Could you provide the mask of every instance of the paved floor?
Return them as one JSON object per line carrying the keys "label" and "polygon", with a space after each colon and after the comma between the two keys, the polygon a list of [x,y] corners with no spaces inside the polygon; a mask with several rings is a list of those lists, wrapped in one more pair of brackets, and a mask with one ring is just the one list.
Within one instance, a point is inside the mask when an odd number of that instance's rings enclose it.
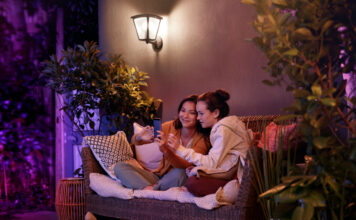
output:
{"label": "paved floor", "polygon": [[11,216],[3,214],[0,214],[0,220],[57,220],[57,217],[56,212],[48,211],[36,211],[38,212],[33,212],[19,213],[11,215]]}

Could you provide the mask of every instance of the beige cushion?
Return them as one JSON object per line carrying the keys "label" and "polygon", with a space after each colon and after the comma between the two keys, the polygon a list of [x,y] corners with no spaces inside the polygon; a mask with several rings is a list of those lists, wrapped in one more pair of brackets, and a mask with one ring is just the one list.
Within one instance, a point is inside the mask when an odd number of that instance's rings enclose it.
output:
{"label": "beige cushion", "polygon": [[[162,152],[159,149],[159,144],[155,142],[151,142],[153,143],[149,143],[140,145],[135,145],[136,158],[139,163],[145,168],[151,171],[157,168],[158,168],[163,156]],[[134,134],[138,134],[143,128],[142,126],[136,123],[133,124],[134,130]]]}
{"label": "beige cushion", "polygon": [[237,179],[234,179],[227,183],[223,188],[219,188],[219,189],[216,193],[216,200],[221,204],[232,204],[236,201],[238,193],[240,188],[240,184],[238,183]]}

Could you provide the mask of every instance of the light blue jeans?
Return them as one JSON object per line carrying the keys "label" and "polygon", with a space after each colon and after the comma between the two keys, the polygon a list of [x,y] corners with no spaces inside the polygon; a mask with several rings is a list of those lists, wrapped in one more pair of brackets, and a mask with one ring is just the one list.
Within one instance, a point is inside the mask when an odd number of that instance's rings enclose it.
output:
{"label": "light blue jeans", "polygon": [[141,189],[147,186],[151,185],[155,185],[154,188],[156,190],[166,190],[170,188],[184,185],[187,178],[185,173],[185,169],[175,168],[171,170],[167,173],[161,177],[160,177],[149,171],[142,169],[136,167],[123,162],[119,162],[115,165],[114,170],[115,174],[120,181],[121,181],[122,185],[128,188],[137,189]]}

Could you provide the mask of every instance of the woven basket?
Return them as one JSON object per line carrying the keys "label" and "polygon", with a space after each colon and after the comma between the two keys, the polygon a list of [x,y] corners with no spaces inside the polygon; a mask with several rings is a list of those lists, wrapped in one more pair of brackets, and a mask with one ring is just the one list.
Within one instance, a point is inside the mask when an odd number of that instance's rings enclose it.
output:
{"label": "woven basket", "polygon": [[59,220],[83,220],[85,215],[84,186],[84,178],[67,178],[65,179],[61,179],[58,184],[56,190],[56,196],[55,203],[57,215]]}

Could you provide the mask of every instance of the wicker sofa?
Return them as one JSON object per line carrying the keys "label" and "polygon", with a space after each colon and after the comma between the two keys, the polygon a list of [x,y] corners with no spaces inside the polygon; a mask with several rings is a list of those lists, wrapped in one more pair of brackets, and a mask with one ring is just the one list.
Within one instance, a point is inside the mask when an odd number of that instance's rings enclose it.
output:
{"label": "wicker sofa", "polygon": [[[253,167],[248,159],[243,172],[243,177],[238,196],[234,205],[227,206],[223,206],[213,210],[207,210],[199,208],[195,204],[185,203],[181,203],[173,201],[166,201],[150,199],[136,199],[126,200],[109,197],[101,197],[89,188],[89,173],[98,173],[105,174],[105,171],[102,169],[89,148],[85,146],[81,153],[83,164],[85,187],[85,203],[86,211],[97,215],[122,219],[178,219],[230,219],[263,219],[259,206],[256,200],[257,196],[253,185],[254,179]],[[255,131],[260,131],[263,127],[278,115],[269,115],[267,116],[244,116],[239,118],[246,123],[248,127]]]}

